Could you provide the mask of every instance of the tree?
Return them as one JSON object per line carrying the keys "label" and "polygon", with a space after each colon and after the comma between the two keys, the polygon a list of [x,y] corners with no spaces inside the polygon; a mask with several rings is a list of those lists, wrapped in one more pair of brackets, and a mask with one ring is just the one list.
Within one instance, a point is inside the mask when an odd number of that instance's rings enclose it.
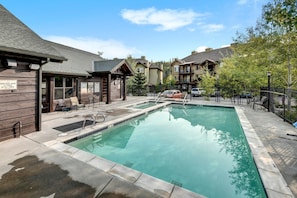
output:
{"label": "tree", "polygon": [[[261,87],[267,86],[267,73],[269,70],[272,74],[272,82],[274,87],[287,87],[289,91],[292,87],[296,87],[294,79],[297,75],[296,67],[292,67],[292,64],[296,64],[297,57],[296,59],[297,50],[295,46],[297,45],[296,40],[296,12],[297,14],[296,0],[274,0],[274,3],[269,3],[263,7],[263,14],[262,19],[257,21],[257,25],[254,27],[248,28],[245,33],[240,34],[238,33],[235,40],[235,44],[232,48],[234,52],[231,58],[227,58],[223,60],[223,68],[221,68],[219,72],[220,76],[219,82],[221,87],[223,86],[225,91],[231,94],[232,90],[236,92],[240,92],[243,90],[257,90]],[[290,100],[290,90],[288,95]]]}
{"label": "tree", "polygon": [[137,72],[133,78],[132,81],[133,92],[131,93],[138,95],[136,96],[144,95],[146,94],[145,85],[146,81],[146,77],[143,73]]}
{"label": "tree", "polygon": [[288,71],[287,80],[287,85],[288,93],[287,91],[288,99],[288,108],[290,111],[291,105],[291,88],[294,83],[292,80],[292,58],[296,58],[296,47],[296,42],[297,24],[297,0],[274,0],[273,3],[269,3],[264,6],[264,14],[263,16],[266,21],[272,28],[276,28],[280,34],[279,33],[281,43],[280,43],[283,48],[282,52],[287,58],[287,73]]}
{"label": "tree", "polygon": [[170,75],[166,77],[164,84],[167,89],[172,89],[173,86],[174,88],[176,81],[172,75]]}
{"label": "tree", "polygon": [[259,36],[259,32],[253,28],[248,28],[246,34],[239,34],[236,40],[236,44],[232,46],[233,53],[231,57],[225,58],[223,61],[223,67],[218,70],[219,78],[219,85],[223,90],[223,94],[228,97],[232,97],[234,95],[239,95],[243,92],[254,92],[255,90],[259,90],[261,86],[267,85],[267,81],[264,79],[267,79],[266,73],[268,69],[269,62],[267,56],[268,58],[268,53],[264,46],[265,46],[266,41],[263,37]]}
{"label": "tree", "polygon": [[207,70],[203,76],[202,75],[202,79],[200,85],[200,86],[204,88],[206,96],[209,97],[214,91],[215,86],[216,82],[216,77],[211,75]]}

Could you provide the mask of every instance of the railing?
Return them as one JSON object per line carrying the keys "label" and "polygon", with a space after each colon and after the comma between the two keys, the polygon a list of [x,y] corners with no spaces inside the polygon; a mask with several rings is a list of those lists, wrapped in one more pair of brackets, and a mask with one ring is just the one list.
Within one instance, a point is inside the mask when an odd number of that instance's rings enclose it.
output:
{"label": "railing", "polygon": [[19,121],[13,125],[13,133],[14,137],[17,137],[16,133],[16,127],[18,124],[19,136],[18,137],[20,137],[21,133],[22,126],[22,122],[20,121]]}
{"label": "railing", "polygon": [[159,99],[160,101],[161,96],[161,92],[159,93],[158,94],[155,99],[155,104],[158,103]]}
{"label": "railing", "polygon": [[187,98],[188,94],[186,93],[183,99],[183,105],[184,105],[188,102]]}

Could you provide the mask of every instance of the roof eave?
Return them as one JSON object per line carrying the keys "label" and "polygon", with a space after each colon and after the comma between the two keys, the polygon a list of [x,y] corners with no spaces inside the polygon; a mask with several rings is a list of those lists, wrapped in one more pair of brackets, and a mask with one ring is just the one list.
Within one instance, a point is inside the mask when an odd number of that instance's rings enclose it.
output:
{"label": "roof eave", "polygon": [[41,58],[49,59],[52,62],[60,62],[67,61],[67,59],[66,58],[62,56],[58,56],[47,54],[31,51],[19,49],[13,48],[2,46],[0,46],[0,51],[2,51],[12,53],[24,55],[33,56]]}

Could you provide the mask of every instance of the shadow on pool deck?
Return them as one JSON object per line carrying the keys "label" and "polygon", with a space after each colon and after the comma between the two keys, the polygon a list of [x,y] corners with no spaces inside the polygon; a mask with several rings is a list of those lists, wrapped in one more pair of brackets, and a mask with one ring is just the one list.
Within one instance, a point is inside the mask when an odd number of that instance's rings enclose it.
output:
{"label": "shadow on pool deck", "polygon": [[[194,196],[190,193],[181,195],[177,193],[175,194],[161,194],[147,190],[134,184],[121,179],[62,153],[53,150],[42,143],[57,139],[60,132],[52,128],[82,120],[82,115],[88,112],[105,111],[110,113],[107,118],[106,122],[119,118],[130,113],[124,106],[142,101],[148,99],[145,97],[128,97],[127,101],[116,101],[108,105],[99,105],[95,108],[89,107],[84,110],[80,110],[69,112],[56,112],[48,114],[43,114],[43,131],[34,133],[15,139],[8,140],[0,143],[1,156],[0,167],[0,193],[1,197],[40,197],[44,196],[53,197],[105,197],[109,198],[160,197],[203,197],[198,195]],[[297,138],[293,136],[287,136],[287,134],[297,134],[296,129],[273,114],[269,112],[259,111],[254,111],[248,105],[241,104],[240,106],[244,109],[244,113],[282,174],[288,185],[295,196],[297,196]],[[228,101],[222,101],[218,103],[212,101],[205,101],[195,98],[194,102],[198,104],[222,104],[233,105]]]}

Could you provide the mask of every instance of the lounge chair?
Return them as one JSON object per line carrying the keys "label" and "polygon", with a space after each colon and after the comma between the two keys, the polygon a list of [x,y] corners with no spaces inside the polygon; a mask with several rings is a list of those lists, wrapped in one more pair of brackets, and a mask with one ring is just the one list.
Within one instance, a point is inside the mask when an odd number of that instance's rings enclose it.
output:
{"label": "lounge chair", "polygon": [[55,102],[56,104],[55,112],[56,111],[70,111],[71,109],[71,107],[70,100],[66,100],[60,99]]}
{"label": "lounge chair", "polygon": [[71,101],[72,108],[78,109],[79,108],[84,108],[85,106],[85,104],[80,104],[77,97],[70,97],[70,101]]}

